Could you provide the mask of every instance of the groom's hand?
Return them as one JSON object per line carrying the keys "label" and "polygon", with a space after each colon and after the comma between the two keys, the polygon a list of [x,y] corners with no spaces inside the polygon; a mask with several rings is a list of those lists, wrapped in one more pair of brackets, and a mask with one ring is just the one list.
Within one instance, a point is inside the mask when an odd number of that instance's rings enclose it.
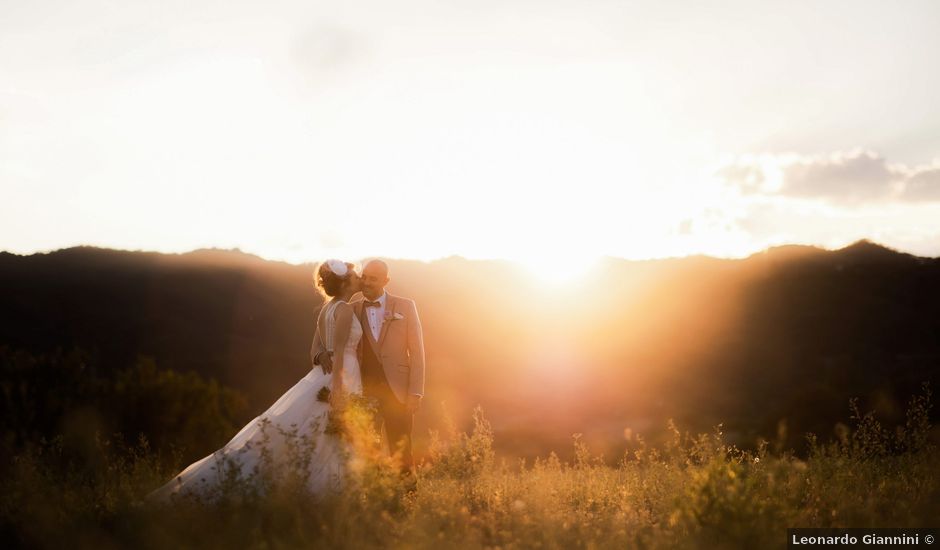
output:
{"label": "groom's hand", "polygon": [[317,360],[318,363],[321,367],[324,373],[328,374],[331,373],[333,367],[332,360],[332,356],[331,352],[327,351],[323,351],[319,353]]}
{"label": "groom's hand", "polygon": [[412,414],[416,413],[420,410],[421,400],[421,396],[413,394],[410,394],[407,399],[406,406],[407,410]]}

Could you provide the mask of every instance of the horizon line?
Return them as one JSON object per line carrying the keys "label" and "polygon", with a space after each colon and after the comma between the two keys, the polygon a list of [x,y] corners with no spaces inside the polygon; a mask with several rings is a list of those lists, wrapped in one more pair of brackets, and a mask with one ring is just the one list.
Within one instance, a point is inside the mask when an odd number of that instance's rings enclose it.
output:
{"label": "horizon line", "polygon": [[[836,252],[864,244],[874,246],[901,255],[924,259],[936,259],[940,256],[922,256],[886,245],[869,238],[861,238],[843,246],[831,248],[816,244],[794,243],[777,244],[740,256],[726,256],[698,253],[679,256],[652,256],[644,258],[630,258],[605,254],[597,255],[596,261],[610,260],[632,262],[664,261],[697,258],[721,260],[744,260],[777,249],[793,247],[798,248],[814,249],[824,252]],[[315,264],[330,258],[310,259],[299,261],[294,261],[268,256],[239,247],[225,248],[211,246],[196,248],[184,251],[172,251],[117,248],[91,244],[79,244],[53,249],[39,249],[23,253],[0,249],[0,254],[8,254],[21,257],[27,257],[52,254],[75,249],[90,249],[106,251],[183,256],[200,252],[224,252],[252,256],[264,261],[283,263],[296,266]],[[394,261],[410,261],[430,264],[441,261],[454,260],[493,262],[505,262],[524,265],[524,261],[504,257],[472,258],[458,254],[452,254],[428,259],[413,257],[397,257],[377,255],[368,255],[361,259],[380,259]]]}

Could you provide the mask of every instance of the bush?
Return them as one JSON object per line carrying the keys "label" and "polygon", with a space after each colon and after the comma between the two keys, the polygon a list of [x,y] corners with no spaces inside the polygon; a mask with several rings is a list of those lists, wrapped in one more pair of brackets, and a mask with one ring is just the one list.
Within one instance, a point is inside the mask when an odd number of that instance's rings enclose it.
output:
{"label": "bush", "polygon": [[131,367],[112,373],[101,373],[91,355],[81,350],[34,355],[0,346],[0,433],[2,444],[3,465],[7,465],[12,454],[58,436],[63,453],[75,453],[90,461],[98,460],[94,443],[96,434],[118,434],[124,445],[132,445],[142,436],[168,457],[178,448],[186,449],[185,459],[201,456],[218,447],[234,433],[237,419],[244,416],[247,405],[243,395],[212,380],[206,380],[194,373],[182,373],[159,369],[151,358],[142,357]]}
{"label": "bush", "polygon": [[16,454],[10,474],[0,481],[0,531],[21,545],[40,547],[99,546],[154,548],[292,547],[371,548],[399,547],[416,548],[605,548],[610,547],[689,548],[785,547],[786,527],[929,526],[940,513],[940,457],[928,438],[930,394],[928,389],[911,401],[906,424],[890,431],[852,407],[852,425],[830,442],[820,443],[811,435],[812,453],[801,459],[789,451],[770,451],[765,441],[754,451],[743,451],[725,442],[720,426],[709,434],[687,435],[670,423],[673,439],[662,448],[651,448],[638,436],[617,467],[608,467],[576,436],[574,462],[561,462],[556,455],[511,465],[494,455],[492,430],[479,408],[474,412],[472,433],[458,433],[452,423],[444,436],[436,433],[430,460],[420,466],[417,493],[409,494],[383,454],[377,453],[369,423],[354,419],[345,430],[365,429],[347,490],[333,497],[319,497],[303,490],[303,447],[288,462],[300,470],[297,477],[286,476],[263,492],[235,480],[226,497],[211,503],[181,498],[171,506],[142,505],[140,497],[165,481],[182,463],[157,458],[143,439],[132,446],[96,440],[98,466],[77,465],[55,439]]}

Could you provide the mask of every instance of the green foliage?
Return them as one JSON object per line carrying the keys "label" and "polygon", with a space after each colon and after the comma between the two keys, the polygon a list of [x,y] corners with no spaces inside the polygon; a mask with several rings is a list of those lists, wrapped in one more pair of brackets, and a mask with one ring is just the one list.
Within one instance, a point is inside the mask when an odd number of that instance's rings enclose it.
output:
{"label": "green foliage", "polygon": [[[360,437],[373,438],[365,433],[374,422],[374,417],[378,414],[379,404],[376,398],[361,395],[351,394],[344,397],[343,404],[338,410],[335,404],[329,412],[325,433],[344,436],[353,439]],[[317,394],[318,400],[323,391],[324,387]],[[329,396],[328,389],[326,396]]]}
{"label": "green foliage", "polygon": [[850,399],[851,418],[855,425],[854,431],[841,423],[836,426],[837,439],[821,446],[813,433],[807,435],[811,457],[836,457],[859,462],[906,454],[914,454],[931,448],[930,437],[931,427],[930,418],[932,391],[928,382],[922,385],[922,394],[911,397],[906,412],[905,424],[897,426],[892,431],[881,424],[872,411],[861,413],[858,407],[857,399]]}
{"label": "green foliage", "polygon": [[930,440],[930,390],[925,385],[924,394],[911,399],[906,423],[891,431],[852,405],[852,424],[824,445],[810,435],[812,452],[802,460],[788,451],[771,451],[766,441],[750,452],[726,443],[720,425],[712,433],[689,435],[670,423],[672,439],[661,448],[650,448],[641,436],[631,437],[631,446],[615,468],[607,466],[576,436],[574,460],[567,464],[555,455],[510,465],[493,454],[493,431],[479,408],[474,413],[471,433],[462,433],[449,422],[444,434],[435,434],[431,458],[419,467],[417,493],[410,494],[391,461],[378,452],[368,415],[346,418],[344,438],[354,449],[347,489],[337,496],[316,496],[303,489],[311,449],[290,430],[270,434],[299,440],[284,457],[266,457],[287,467],[274,476],[259,470],[257,484],[237,474],[226,477],[224,494],[215,500],[178,499],[170,506],[143,504],[142,496],[165,481],[182,462],[157,459],[143,439],[131,446],[96,440],[97,467],[90,467],[63,453],[60,440],[52,440],[17,454],[9,475],[0,480],[0,530],[20,544],[39,547],[96,546],[155,548],[198,547],[284,548],[318,546],[334,548],[597,548],[620,547],[667,548],[747,548],[784,547],[787,526],[925,526],[932,523],[940,510],[940,456]]}
{"label": "green foliage", "polygon": [[494,457],[492,429],[488,421],[484,418],[482,408],[476,407],[473,412],[473,429],[470,435],[459,433],[446,410],[442,410],[446,433],[443,439],[439,432],[432,430],[429,454],[431,459],[430,466],[425,472],[432,477],[449,477],[457,479],[473,479],[493,466]]}
{"label": "green foliage", "polygon": [[183,448],[207,452],[206,444],[217,447],[232,436],[238,427],[233,420],[244,414],[248,406],[243,396],[231,389],[220,386],[215,380],[206,380],[195,373],[179,373],[174,370],[159,370],[152,359],[142,358],[131,368],[118,372],[109,391],[110,397],[106,414],[118,420],[115,431],[131,435],[144,434],[158,449],[178,444]]}
{"label": "green foliage", "polygon": [[62,452],[80,455],[89,461],[100,460],[93,443],[97,434],[119,434],[124,444],[134,444],[141,435],[155,448],[171,454],[176,447],[187,450],[185,458],[201,456],[220,446],[235,432],[237,419],[243,416],[248,404],[239,393],[193,373],[182,373],[158,368],[152,359],[144,357],[128,368],[107,374],[100,373],[96,363],[88,354],[80,350],[34,355],[0,346],[0,456],[5,457],[0,467],[4,467],[11,455],[45,440],[61,437]]}

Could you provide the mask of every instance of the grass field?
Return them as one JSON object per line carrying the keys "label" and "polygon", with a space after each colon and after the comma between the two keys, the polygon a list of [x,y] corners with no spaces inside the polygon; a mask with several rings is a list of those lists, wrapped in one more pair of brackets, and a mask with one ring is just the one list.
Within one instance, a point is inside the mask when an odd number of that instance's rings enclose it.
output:
{"label": "grass field", "polygon": [[888,428],[850,404],[851,426],[823,443],[808,433],[810,452],[801,458],[765,442],[754,451],[743,451],[724,443],[719,427],[711,434],[685,435],[670,424],[672,442],[654,449],[635,436],[616,466],[595,455],[575,437],[574,461],[564,462],[553,456],[508,463],[493,452],[493,435],[482,411],[476,411],[472,432],[433,434],[429,459],[420,466],[417,493],[407,494],[391,468],[383,460],[360,461],[348,492],[325,501],[305,492],[301,481],[288,475],[262,487],[237,480],[222,489],[211,504],[184,498],[165,506],[142,503],[142,497],[176,472],[180,464],[158,461],[144,440],[131,449],[100,440],[84,456],[66,452],[59,441],[46,442],[16,456],[2,483],[0,510],[3,538],[20,546],[60,548],[291,548],[295,547],[374,548],[767,548],[786,546],[786,527],[930,527],[940,515],[940,456],[929,440],[931,393],[926,385],[923,394],[910,399],[905,425]]}

